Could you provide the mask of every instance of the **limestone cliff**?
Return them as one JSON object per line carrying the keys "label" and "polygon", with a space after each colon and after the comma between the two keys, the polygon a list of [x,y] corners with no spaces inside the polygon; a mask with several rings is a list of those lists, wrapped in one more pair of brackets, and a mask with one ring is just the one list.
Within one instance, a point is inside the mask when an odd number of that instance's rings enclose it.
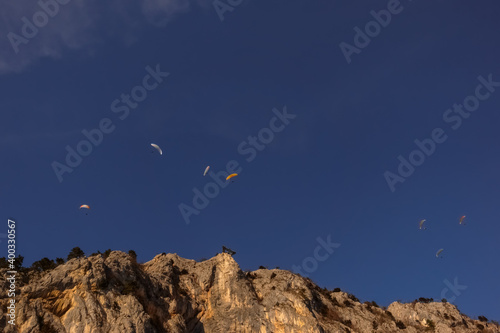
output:
{"label": "limestone cliff", "polygon": [[451,304],[438,302],[401,304],[395,301],[385,311],[373,303],[360,303],[353,295],[321,289],[308,279],[284,270],[274,269],[261,269],[251,272],[244,273],[231,256],[224,253],[202,262],[181,258],[175,254],[161,254],[144,264],[138,264],[127,254],[114,250],[107,258],[97,255],[86,258],[73,259],[51,270],[32,277],[22,287],[16,301],[17,305],[15,326],[6,323],[6,308],[8,300],[5,286],[0,293],[0,331],[5,332],[36,333],[40,332],[97,333],[112,332],[119,333],[138,332],[314,332],[469,332],[500,332],[499,327],[492,323],[473,320],[462,314]]}

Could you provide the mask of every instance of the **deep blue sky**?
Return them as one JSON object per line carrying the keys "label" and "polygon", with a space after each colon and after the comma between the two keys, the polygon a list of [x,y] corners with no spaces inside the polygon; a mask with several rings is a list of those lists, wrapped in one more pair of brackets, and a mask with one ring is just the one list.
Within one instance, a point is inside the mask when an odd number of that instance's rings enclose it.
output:
{"label": "deep blue sky", "polygon": [[[158,1],[153,0],[110,2],[106,6],[95,1],[73,1],[66,5],[26,44],[21,44],[16,55],[7,37],[8,32],[20,34],[23,16],[31,17],[40,7],[29,1],[1,5],[0,71],[1,149],[0,206],[3,218],[14,217],[18,224],[17,249],[28,265],[43,257],[65,257],[71,248],[78,245],[88,254],[100,250],[135,250],[143,263],[162,251],[194,259],[213,256],[225,245],[237,251],[235,258],[243,269],[257,269],[260,265],[290,269],[315,253],[318,236],[342,244],[308,276],[321,286],[345,289],[360,298],[386,305],[395,300],[409,301],[423,296],[439,300],[448,280],[468,287],[453,301],[463,313],[500,320],[500,255],[499,154],[500,88],[490,94],[456,131],[442,119],[446,110],[475,92],[480,74],[500,83],[498,32],[500,28],[500,6],[497,1],[401,1],[402,10],[348,64],[339,46],[342,41],[353,45],[354,29],[374,20],[369,11],[386,9],[388,1],[280,1],[245,0],[220,20],[210,1]],[[236,181],[225,188],[187,226],[178,209],[180,203],[192,205],[193,188],[202,189],[211,179],[201,176],[206,165],[220,172],[229,160],[237,160],[244,169]],[[116,128],[60,183],[51,166],[54,160],[64,164],[67,144],[74,148],[84,137],[81,131],[95,129],[103,118],[110,118]],[[397,173],[399,154],[406,158],[416,147],[414,140],[428,139],[435,128],[442,128],[448,138],[392,193],[383,175],[387,171]],[[124,120],[111,110],[110,103],[142,82],[147,66],[156,67],[171,74]],[[297,116],[251,163],[237,151],[240,143],[269,125],[273,108],[284,109]],[[151,153],[151,141],[161,146],[164,154]],[[427,219],[427,230],[417,230],[420,219]],[[88,215],[77,208],[86,203],[92,208]],[[442,260],[434,257],[438,248],[445,248]],[[458,225],[458,218],[466,214],[467,225]]]}

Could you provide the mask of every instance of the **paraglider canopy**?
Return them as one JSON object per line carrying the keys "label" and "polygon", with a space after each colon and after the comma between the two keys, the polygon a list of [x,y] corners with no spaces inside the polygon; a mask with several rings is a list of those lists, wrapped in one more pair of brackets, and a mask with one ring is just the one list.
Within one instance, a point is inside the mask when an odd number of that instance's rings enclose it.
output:
{"label": "paraglider canopy", "polygon": [[466,216],[465,215],[461,217],[459,221],[459,224],[466,224],[463,222]]}
{"label": "paraglider canopy", "polygon": [[439,249],[436,253],[436,258],[438,258],[443,251],[445,249]]}
{"label": "paraglider canopy", "polygon": [[[90,206],[88,205],[84,204],[80,206],[79,209],[85,208],[86,209],[90,210]],[[88,215],[88,213],[85,214]]]}
{"label": "paraglider canopy", "polygon": [[209,167],[208,165],[204,171],[203,176],[205,176],[209,170],[210,169],[210,165]]}
{"label": "paraglider canopy", "polygon": [[232,257],[235,253],[236,255],[236,252],[224,246],[222,246],[222,251],[223,253],[227,253],[231,255]]}
{"label": "paraglider canopy", "polygon": [[227,176],[226,180],[228,180],[236,176],[238,176],[238,174],[234,173],[232,174],[231,174],[228,176]]}
{"label": "paraglider canopy", "polygon": [[419,224],[419,229],[427,229],[424,227],[423,226],[426,220],[424,219],[420,221]]}
{"label": "paraglider canopy", "polygon": [[160,154],[161,155],[162,155],[162,151],[161,148],[157,145],[153,143],[151,143],[151,146],[155,148]]}

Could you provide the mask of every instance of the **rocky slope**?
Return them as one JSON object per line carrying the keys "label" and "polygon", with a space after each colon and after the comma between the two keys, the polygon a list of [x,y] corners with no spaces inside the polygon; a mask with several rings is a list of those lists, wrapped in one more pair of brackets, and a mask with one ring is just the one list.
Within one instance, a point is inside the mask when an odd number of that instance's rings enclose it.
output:
{"label": "rocky slope", "polygon": [[0,331],[5,332],[35,333],[42,332],[94,333],[109,332],[123,333],[134,332],[292,332],[447,332],[500,332],[499,327],[492,323],[473,320],[462,314],[451,304],[438,302],[401,304],[397,302],[393,303],[385,311],[372,302],[361,304],[354,296],[343,292],[334,292],[319,288],[308,279],[284,270],[274,269],[261,269],[251,272],[244,273],[231,256],[224,253],[202,262],[181,258],[175,254],[161,254],[144,264],[138,264],[127,254],[114,250],[107,258],[97,255],[86,258],[73,259],[37,277],[33,277],[21,289],[16,301],[17,306],[15,326],[7,323],[6,310],[8,300],[6,284],[0,293]]}

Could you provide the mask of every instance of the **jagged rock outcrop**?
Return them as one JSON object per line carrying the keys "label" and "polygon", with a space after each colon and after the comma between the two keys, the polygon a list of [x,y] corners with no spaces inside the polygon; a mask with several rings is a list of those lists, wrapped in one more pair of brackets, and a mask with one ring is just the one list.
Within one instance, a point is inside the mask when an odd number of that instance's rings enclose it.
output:
{"label": "jagged rock outcrop", "polygon": [[398,332],[500,332],[499,327],[492,323],[473,320],[460,313],[455,306],[447,303],[392,303],[385,311],[372,302],[361,304],[353,295],[321,289],[308,279],[284,270],[274,269],[261,269],[245,274],[229,254],[223,253],[202,262],[181,258],[175,254],[161,254],[144,264],[137,264],[133,258],[123,252],[113,251],[106,259],[101,255],[75,259],[30,279],[29,283],[21,287],[21,292],[17,299],[16,326],[7,323],[5,310],[8,300],[5,287],[0,293],[1,315],[0,328],[2,332],[39,333],[53,332],[82,333],[112,333],[193,332],[371,332],[383,333]]}

